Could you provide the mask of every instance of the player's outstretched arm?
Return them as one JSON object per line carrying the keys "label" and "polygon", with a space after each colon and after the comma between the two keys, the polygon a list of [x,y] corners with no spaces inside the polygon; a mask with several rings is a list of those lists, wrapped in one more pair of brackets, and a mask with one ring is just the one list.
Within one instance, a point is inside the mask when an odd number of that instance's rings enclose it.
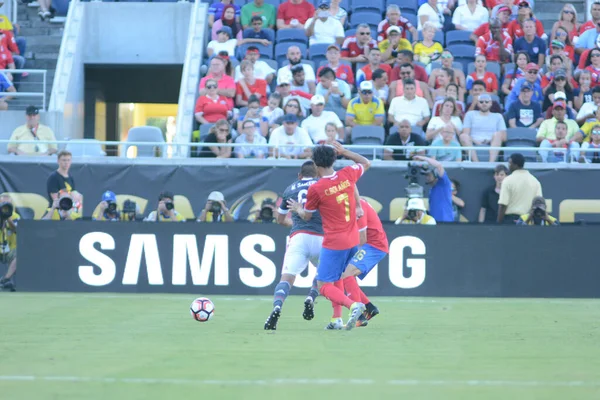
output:
{"label": "player's outstretched arm", "polygon": [[331,144],[337,152],[337,154],[342,156],[358,164],[362,165],[365,172],[370,168],[371,164],[369,160],[361,155],[353,152],[348,149],[345,149],[339,142],[335,141]]}
{"label": "player's outstretched arm", "polygon": [[442,164],[438,161],[433,158],[424,156],[413,156],[413,160],[427,162],[432,167],[437,169],[438,175],[440,177],[444,176],[444,171],[445,171]]}

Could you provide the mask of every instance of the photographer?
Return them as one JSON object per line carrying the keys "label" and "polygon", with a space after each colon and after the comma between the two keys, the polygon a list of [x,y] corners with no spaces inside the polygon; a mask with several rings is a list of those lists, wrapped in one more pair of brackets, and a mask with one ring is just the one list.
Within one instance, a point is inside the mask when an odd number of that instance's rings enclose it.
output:
{"label": "photographer", "polygon": [[408,200],[404,215],[403,217],[396,220],[395,224],[413,224],[432,225],[436,225],[436,220],[431,216],[427,214],[423,199],[419,198],[412,198]]}
{"label": "photographer", "polygon": [[151,212],[148,216],[144,221],[151,222],[185,222],[185,218],[174,209],[174,195],[172,192],[164,191],[159,194],[158,201],[158,206],[157,210]]}
{"label": "photographer", "polygon": [[127,199],[123,203],[121,214],[121,221],[143,221],[143,218],[140,214],[139,206],[134,201]]}
{"label": "photographer", "polygon": [[47,211],[45,215],[41,218],[44,220],[76,220],[81,218],[81,214],[78,213],[73,207],[73,199],[69,193],[63,190],[60,190],[57,198],[53,200],[52,205]]}
{"label": "photographer", "polygon": [[550,215],[546,211],[546,204],[545,199],[541,196],[537,196],[533,199],[531,208],[529,213],[520,216],[516,223],[518,225],[530,225],[553,226],[559,225],[558,220]]}
{"label": "photographer", "polygon": [[15,292],[15,285],[12,279],[16,271],[17,257],[16,245],[17,243],[17,226],[20,216],[16,212],[12,203],[12,199],[8,196],[2,195],[0,199],[0,262],[8,265],[8,269],[6,273],[0,280],[0,288]]}
{"label": "photographer", "polygon": [[98,209],[97,214],[92,215],[92,219],[96,221],[120,221],[120,214],[117,210],[117,202],[116,195],[111,191],[107,191],[102,195],[102,199],[97,208]]}
{"label": "photographer", "polygon": [[414,156],[413,160],[425,162],[429,165],[422,166],[422,173],[425,177],[426,183],[432,186],[429,193],[429,198],[430,214],[438,222],[454,222],[452,200],[452,184],[445,170],[440,162],[432,158],[423,156]]}
{"label": "photographer", "polygon": [[254,222],[257,223],[275,223],[275,203],[272,198],[267,198],[262,201],[261,205],[260,210],[257,217]]}
{"label": "photographer", "polygon": [[226,205],[223,194],[218,191],[214,191],[209,194],[206,205],[197,220],[199,222],[233,222],[233,217],[230,213]]}

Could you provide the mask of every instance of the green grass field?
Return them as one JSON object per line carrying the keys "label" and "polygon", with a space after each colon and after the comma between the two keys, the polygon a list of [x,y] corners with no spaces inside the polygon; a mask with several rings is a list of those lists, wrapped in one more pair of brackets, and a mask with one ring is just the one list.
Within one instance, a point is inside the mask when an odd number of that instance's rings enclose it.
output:
{"label": "green grass field", "polygon": [[4,400],[81,399],[355,399],[529,399],[600,399],[600,301],[576,300],[372,298],[383,312],[366,327],[349,331],[323,331],[332,310],[327,300],[319,299],[314,320],[307,322],[301,318],[303,298],[293,296],[285,303],[278,330],[274,333],[264,332],[263,324],[272,306],[267,297],[212,297],[216,307],[215,318],[207,323],[194,322],[187,310],[194,295],[121,295],[31,294],[17,292],[0,294],[0,398]]}

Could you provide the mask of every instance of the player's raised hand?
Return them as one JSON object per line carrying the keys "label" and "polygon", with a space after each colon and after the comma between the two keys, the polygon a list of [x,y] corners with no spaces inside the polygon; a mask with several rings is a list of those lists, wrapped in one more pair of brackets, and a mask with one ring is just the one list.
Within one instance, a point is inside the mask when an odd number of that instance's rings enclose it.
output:
{"label": "player's raised hand", "polygon": [[337,142],[339,141],[333,140],[335,141],[328,142],[327,144],[332,146],[335,150],[337,155],[341,155],[343,154],[345,150],[341,143]]}
{"label": "player's raised hand", "polygon": [[288,199],[287,202],[287,204],[290,210],[297,213],[300,212],[298,211],[303,209],[303,208],[302,204],[292,199]]}

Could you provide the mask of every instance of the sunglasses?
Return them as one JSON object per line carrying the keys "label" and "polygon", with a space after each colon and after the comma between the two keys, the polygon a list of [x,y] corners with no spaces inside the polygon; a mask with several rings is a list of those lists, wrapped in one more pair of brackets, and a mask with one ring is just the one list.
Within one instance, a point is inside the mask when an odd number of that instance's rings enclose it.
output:
{"label": "sunglasses", "polygon": [[518,8],[521,9],[525,8],[529,8],[531,7],[527,4],[521,4],[523,5],[519,5]]}
{"label": "sunglasses", "polygon": [[532,74],[536,74],[539,72],[536,70],[530,70],[528,71],[527,72],[527,73]]}
{"label": "sunglasses", "polygon": [[362,89],[361,94],[365,95],[369,95],[373,94],[373,91],[369,90],[363,90]]}
{"label": "sunglasses", "polygon": [[206,88],[209,89],[215,89],[219,86],[215,85],[212,85],[213,84],[209,85],[206,85]]}
{"label": "sunglasses", "polygon": [[372,33],[368,32],[360,32],[359,35],[369,35]]}
{"label": "sunglasses", "polygon": [[287,105],[286,106],[286,107],[290,107],[299,108],[299,106],[295,104],[289,104]]}
{"label": "sunglasses", "polygon": [[453,57],[451,54],[442,54],[441,58],[444,59],[449,59]]}
{"label": "sunglasses", "polygon": [[401,72],[400,75],[403,76],[407,76],[411,75],[411,74],[410,70],[409,72],[404,71],[406,72]]}
{"label": "sunglasses", "polygon": [[575,14],[574,11],[570,10],[563,10],[563,13],[571,14]]}
{"label": "sunglasses", "polygon": [[555,78],[555,81],[566,81],[566,78],[562,77],[559,77]]}
{"label": "sunglasses", "polygon": [[593,53],[592,52],[591,57],[596,57],[600,56],[600,53]]}
{"label": "sunglasses", "polygon": [[597,130],[595,131],[590,132],[595,135],[600,135],[600,131]]}
{"label": "sunglasses", "polygon": [[489,100],[485,100],[485,101],[480,100],[479,103],[482,104],[489,104],[490,102]]}

